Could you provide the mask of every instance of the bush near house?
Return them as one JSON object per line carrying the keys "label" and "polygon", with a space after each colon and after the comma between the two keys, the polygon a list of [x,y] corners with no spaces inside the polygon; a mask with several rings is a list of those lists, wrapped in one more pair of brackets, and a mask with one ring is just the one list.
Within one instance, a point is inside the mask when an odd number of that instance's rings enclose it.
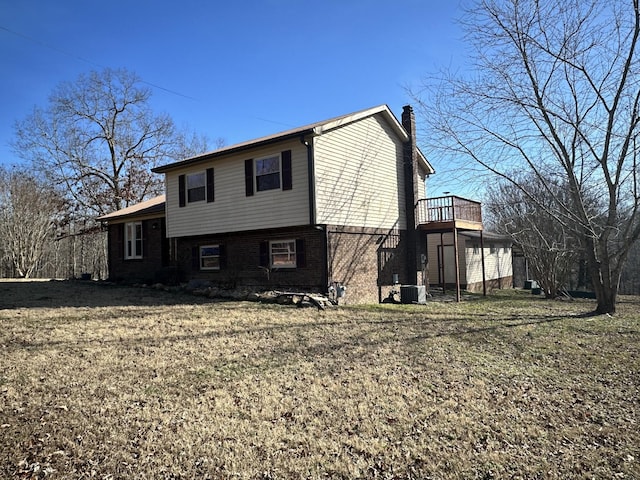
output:
{"label": "bush near house", "polygon": [[152,290],[100,286],[92,282],[2,282],[0,292],[0,476],[26,478],[592,478],[640,478],[639,408],[640,298],[622,297],[617,316],[584,317],[593,307],[592,300],[547,301],[516,290],[457,303],[431,302],[426,305],[379,305],[318,310],[240,302],[214,302],[207,299]]}

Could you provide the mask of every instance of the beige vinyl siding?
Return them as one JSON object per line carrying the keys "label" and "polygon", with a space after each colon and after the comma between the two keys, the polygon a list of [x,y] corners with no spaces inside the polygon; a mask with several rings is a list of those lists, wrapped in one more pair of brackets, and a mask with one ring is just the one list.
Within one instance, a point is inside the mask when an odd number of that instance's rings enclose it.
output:
{"label": "beige vinyl siding", "polygon": [[419,200],[426,199],[427,195],[426,186],[427,174],[426,170],[420,166],[418,169],[418,176],[419,180],[418,181],[420,186],[418,190],[418,194],[416,199],[416,203]]}
{"label": "beige vinyl siding", "polygon": [[[166,174],[167,237],[177,237],[301,225],[309,224],[308,180],[307,153],[306,147],[296,140],[215,159],[209,162],[175,171],[171,171]],[[245,178],[244,161],[277,154],[286,150],[292,150],[292,190],[285,191],[278,189],[259,192],[255,190],[253,196],[247,197],[245,193]],[[179,208],[178,175],[200,172],[210,167],[214,168],[215,201],[211,203],[203,202],[187,203],[185,207]]]}
{"label": "beige vinyl siding", "polygon": [[381,115],[375,115],[322,134],[314,139],[315,179],[316,201],[316,221],[320,224],[326,224],[380,228],[406,228],[404,210],[403,169],[403,144]]}

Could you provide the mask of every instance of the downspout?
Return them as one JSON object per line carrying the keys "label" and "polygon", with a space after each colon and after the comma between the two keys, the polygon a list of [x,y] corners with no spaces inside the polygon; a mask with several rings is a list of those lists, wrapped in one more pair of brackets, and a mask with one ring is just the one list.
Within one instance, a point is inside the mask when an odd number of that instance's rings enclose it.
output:
{"label": "downspout", "polygon": [[324,288],[328,288],[329,284],[329,234],[327,225],[316,225],[316,209],[315,186],[315,166],[314,157],[313,140],[307,140],[303,134],[299,140],[307,148],[307,163],[308,185],[309,222],[309,224],[319,230],[323,230],[323,268],[321,281]]}
{"label": "downspout", "polygon": [[306,147],[307,151],[308,189],[309,213],[309,225],[315,225],[316,221],[315,208],[316,208],[315,193],[315,181],[314,160],[313,143],[307,140],[304,135],[300,137],[300,142]]}

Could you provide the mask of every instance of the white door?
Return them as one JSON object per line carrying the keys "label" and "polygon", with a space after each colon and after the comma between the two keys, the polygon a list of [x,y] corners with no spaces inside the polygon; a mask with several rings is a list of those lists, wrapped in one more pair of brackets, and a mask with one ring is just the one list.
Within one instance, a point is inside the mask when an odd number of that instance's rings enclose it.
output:
{"label": "white door", "polygon": [[[439,283],[452,284],[456,284],[456,271],[455,264],[454,245],[438,245],[438,279]],[[443,248],[444,250],[444,262],[443,259]]]}

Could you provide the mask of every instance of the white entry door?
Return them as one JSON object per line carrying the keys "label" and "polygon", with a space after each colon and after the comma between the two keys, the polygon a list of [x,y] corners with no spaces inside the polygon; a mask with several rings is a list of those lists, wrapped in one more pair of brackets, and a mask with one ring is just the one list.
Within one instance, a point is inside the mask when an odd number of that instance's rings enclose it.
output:
{"label": "white entry door", "polygon": [[[455,264],[454,245],[438,245],[438,279],[439,283],[452,284],[456,284],[456,271]],[[444,250],[444,262],[443,259],[443,248]]]}

